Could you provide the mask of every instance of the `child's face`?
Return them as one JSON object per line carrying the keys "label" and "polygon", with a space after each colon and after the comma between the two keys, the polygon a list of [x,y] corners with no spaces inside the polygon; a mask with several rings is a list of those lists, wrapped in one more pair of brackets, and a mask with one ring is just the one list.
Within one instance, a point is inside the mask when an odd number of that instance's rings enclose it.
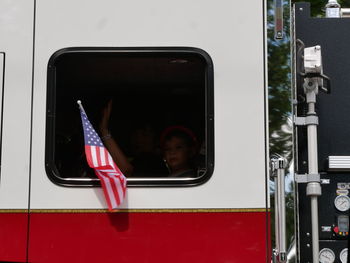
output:
{"label": "child's face", "polygon": [[164,143],[164,158],[166,161],[172,172],[180,171],[185,169],[189,169],[189,161],[192,156],[192,154],[191,147],[187,146],[183,139],[178,137],[172,137]]}

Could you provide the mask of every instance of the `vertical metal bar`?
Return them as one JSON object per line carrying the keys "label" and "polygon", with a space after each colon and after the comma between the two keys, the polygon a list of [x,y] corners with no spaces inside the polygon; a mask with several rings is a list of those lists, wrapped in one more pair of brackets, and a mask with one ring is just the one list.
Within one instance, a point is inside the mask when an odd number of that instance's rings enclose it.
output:
{"label": "vertical metal bar", "polygon": [[279,262],[285,262],[286,260],[286,231],[285,200],[285,160],[283,159],[279,159],[279,167],[277,176],[278,180],[278,186],[279,192],[278,196],[279,210],[279,257]]}
{"label": "vertical metal bar", "polygon": [[[307,184],[307,193],[308,191],[310,196],[311,202],[311,215],[312,237],[312,243],[313,263],[319,263],[319,244],[318,221],[318,196],[314,192],[321,186],[316,182],[312,182]],[[307,128],[308,134],[308,166],[309,174],[318,174],[318,160],[317,137],[317,125],[309,124]],[[315,114],[314,107],[314,103],[309,103],[309,114]]]}
{"label": "vertical metal bar", "polygon": [[275,233],[276,247],[274,250],[274,258],[275,262],[281,263],[286,262],[286,228],[285,205],[285,180],[284,175],[285,177],[286,159],[282,158],[271,159],[272,173],[274,178],[275,188]]}
{"label": "vertical metal bar", "polygon": [[277,258],[279,254],[279,249],[280,245],[279,242],[280,232],[279,225],[280,227],[279,220],[280,216],[279,215],[279,202],[278,204],[279,197],[278,199],[279,191],[279,185],[278,180],[276,175],[274,179],[275,193],[275,244],[276,246],[275,251],[277,255],[276,254]]}
{"label": "vertical metal bar", "polygon": [[275,22],[275,39],[283,39],[284,34],[283,33],[283,0],[274,0],[274,4]]}
{"label": "vertical metal bar", "polygon": [[[308,174],[306,191],[306,195],[310,196],[311,208],[311,220],[312,242],[312,263],[319,263],[319,243],[318,220],[318,198],[321,194],[321,188],[318,171],[318,159],[317,136],[317,129],[318,121],[310,121],[305,123],[307,126],[308,162]],[[323,72],[321,51],[321,47],[318,45],[312,47],[304,48],[304,68],[306,77],[304,79],[303,89],[306,96],[306,100],[308,107],[307,118],[309,117],[318,118],[315,110],[316,98],[320,87],[320,90],[326,91],[323,86],[323,81],[324,77]]]}
{"label": "vertical metal bar", "polygon": [[313,259],[313,263],[318,263],[319,261],[319,242],[318,223],[318,197],[316,196],[311,196],[311,217],[312,223],[311,221],[312,229],[312,247]]}

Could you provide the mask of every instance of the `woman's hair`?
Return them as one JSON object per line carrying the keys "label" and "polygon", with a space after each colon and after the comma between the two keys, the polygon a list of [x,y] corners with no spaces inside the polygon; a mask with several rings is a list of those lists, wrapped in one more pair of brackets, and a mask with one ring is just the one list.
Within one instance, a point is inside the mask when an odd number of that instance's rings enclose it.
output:
{"label": "woman's hair", "polygon": [[160,139],[160,145],[162,149],[164,148],[164,144],[168,141],[174,137],[181,138],[185,143],[188,147],[197,147],[197,139],[194,133],[189,129],[183,126],[173,126],[166,128],[162,133]]}

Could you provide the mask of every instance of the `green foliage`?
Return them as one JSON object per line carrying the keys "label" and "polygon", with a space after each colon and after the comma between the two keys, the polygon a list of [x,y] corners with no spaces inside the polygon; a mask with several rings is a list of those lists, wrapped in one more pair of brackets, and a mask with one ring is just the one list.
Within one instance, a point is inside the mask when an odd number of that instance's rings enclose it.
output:
{"label": "green foliage", "polygon": [[291,146],[292,136],[290,129],[285,129],[288,125],[288,119],[291,114],[291,80],[290,53],[289,30],[289,5],[286,1],[284,7],[284,24],[285,40],[274,40],[274,25],[273,0],[268,0],[268,17],[267,15],[268,25],[267,29],[268,37],[268,77],[269,99],[269,129],[270,153],[277,153],[284,156],[290,160],[292,150]]}

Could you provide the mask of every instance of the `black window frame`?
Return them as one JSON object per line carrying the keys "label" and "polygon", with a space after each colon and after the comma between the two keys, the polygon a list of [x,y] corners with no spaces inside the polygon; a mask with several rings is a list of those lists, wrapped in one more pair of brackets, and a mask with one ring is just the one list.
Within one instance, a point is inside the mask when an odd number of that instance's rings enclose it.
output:
{"label": "black window frame", "polygon": [[128,186],[156,187],[169,187],[173,186],[177,187],[194,186],[203,184],[211,178],[214,170],[214,70],[212,60],[208,53],[201,49],[192,47],[131,47],[125,48],[103,47],[71,47],[58,50],[51,56],[48,62],[47,73],[47,90],[46,123],[45,154],[45,167],[46,173],[50,180],[57,185],[71,187],[99,187],[100,183],[98,178],[66,178],[60,177],[55,164],[55,117],[56,85],[55,62],[61,55],[68,53],[84,53],[95,52],[109,53],[113,52],[124,53],[134,53],[146,54],[155,53],[177,54],[181,53],[194,54],[201,56],[206,63],[205,78],[205,129],[206,155],[206,171],[204,175],[196,178],[176,178],[166,177],[162,178],[156,177],[151,178],[139,177],[131,177],[127,178],[127,182]]}

